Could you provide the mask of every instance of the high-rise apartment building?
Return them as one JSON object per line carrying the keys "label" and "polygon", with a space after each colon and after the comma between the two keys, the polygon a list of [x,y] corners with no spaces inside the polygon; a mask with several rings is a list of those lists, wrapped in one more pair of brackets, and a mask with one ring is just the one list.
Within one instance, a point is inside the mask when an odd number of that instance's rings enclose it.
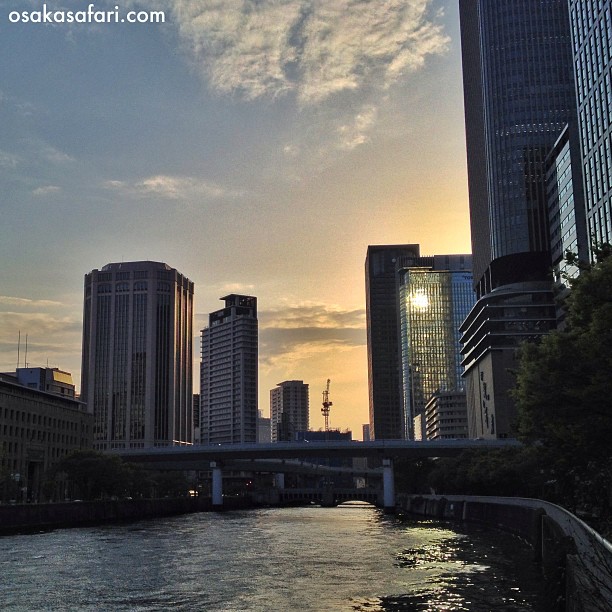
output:
{"label": "high-rise apartment building", "polygon": [[590,240],[599,243],[612,242],[612,0],[569,0],[576,88],[578,123],[579,128],[588,232]]}
{"label": "high-rise apartment building", "polygon": [[101,450],[191,444],[193,439],[192,398],[192,350],[193,282],[166,264],[148,261],[109,264],[86,275],[85,280],[81,398],[94,413],[94,448]]}
{"label": "high-rise apartment building", "polygon": [[398,281],[397,270],[404,258],[414,258],[419,256],[419,245],[413,244],[403,245],[383,245],[369,246],[365,264],[369,401],[370,433],[372,439],[403,439],[405,430],[405,420],[402,400],[399,337]]}
{"label": "high-rise apartment building", "polygon": [[202,330],[202,347],[200,403],[201,407],[200,424],[200,437],[202,444],[233,443],[257,443],[258,410],[257,405],[258,381],[258,335],[257,298],[250,296],[232,294],[222,298],[225,307],[209,314],[209,325]]}
{"label": "high-rise apartment building", "polygon": [[296,431],[307,431],[309,427],[309,386],[301,380],[292,380],[279,383],[276,388],[270,390],[271,442],[294,441]]}
{"label": "high-rise apartment building", "polygon": [[475,303],[470,255],[448,255],[417,258],[398,270],[402,387],[405,421],[405,438],[414,439],[413,419],[416,415],[424,413],[427,403],[435,393],[465,390],[462,374],[459,327]]}
{"label": "high-rise apartment building", "polygon": [[[473,412],[470,423],[485,423],[483,432],[470,431],[470,436],[501,437],[512,435],[513,402],[496,405],[495,398],[507,397],[508,382],[503,373],[514,366],[515,350],[520,341],[537,337],[554,326],[554,305],[552,291],[549,214],[546,187],[546,158],[566,125],[575,119],[576,113],[568,7],[567,0],[515,0],[508,2],[493,0],[460,0],[468,175],[472,240],[474,284],[479,300],[462,329],[463,333],[468,409]],[[483,391],[485,383],[488,390],[495,389],[495,394]],[[501,305],[506,302],[511,307],[505,310]]]}

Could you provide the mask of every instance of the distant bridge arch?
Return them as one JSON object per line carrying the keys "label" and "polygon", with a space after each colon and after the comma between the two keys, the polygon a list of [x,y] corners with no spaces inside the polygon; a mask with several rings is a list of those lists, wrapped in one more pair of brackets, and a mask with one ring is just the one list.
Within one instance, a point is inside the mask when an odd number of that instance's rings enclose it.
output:
{"label": "distant bridge arch", "polygon": [[290,489],[275,489],[257,493],[254,497],[258,503],[275,506],[298,505],[312,504],[330,507],[337,506],[347,502],[356,501],[369,503],[378,507],[383,507],[384,503],[383,489],[357,488],[292,488]]}

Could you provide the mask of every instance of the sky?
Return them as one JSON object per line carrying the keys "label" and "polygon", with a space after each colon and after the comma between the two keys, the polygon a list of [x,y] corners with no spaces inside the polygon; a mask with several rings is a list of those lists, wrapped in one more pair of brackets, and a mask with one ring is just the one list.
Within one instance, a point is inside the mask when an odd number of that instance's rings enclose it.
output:
{"label": "sky", "polygon": [[[195,372],[199,371],[199,331],[227,293],[245,293],[259,298],[259,408],[269,414],[269,390],[283,380],[301,379],[310,385],[310,428],[322,428],[321,401],[326,382],[330,378],[330,427],[351,430],[359,440],[368,415],[364,261],[369,244],[420,243],[422,255],[470,252],[470,245],[457,0],[98,0],[90,11],[107,11],[104,22],[78,23],[91,3],[80,0],[10,0],[0,6],[0,371],[15,370],[21,333],[20,366],[24,366],[26,334],[28,365],[57,367],[72,372],[78,388],[80,379],[84,274],[111,262],[149,260],[166,262],[195,282]],[[128,12],[163,11],[165,23],[127,23]],[[38,24],[45,4],[55,22]]]}

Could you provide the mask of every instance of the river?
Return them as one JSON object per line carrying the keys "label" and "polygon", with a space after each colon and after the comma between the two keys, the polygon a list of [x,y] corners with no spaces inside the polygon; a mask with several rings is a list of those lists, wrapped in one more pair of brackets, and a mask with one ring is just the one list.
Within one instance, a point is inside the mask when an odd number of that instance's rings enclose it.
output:
{"label": "river", "polygon": [[536,611],[541,571],[531,560],[531,550],[508,534],[434,522],[402,522],[366,505],[350,505],[334,508],[311,507],[197,514],[126,524],[0,537],[0,609],[24,611],[162,611],[317,611],[389,612],[396,611]]}

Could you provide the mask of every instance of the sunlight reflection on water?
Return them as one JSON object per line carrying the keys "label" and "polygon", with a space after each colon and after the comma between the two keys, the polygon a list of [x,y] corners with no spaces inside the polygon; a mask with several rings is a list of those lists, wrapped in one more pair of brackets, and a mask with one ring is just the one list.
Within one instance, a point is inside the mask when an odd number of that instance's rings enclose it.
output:
{"label": "sunlight reflection on water", "polygon": [[453,527],[431,522],[403,523],[368,506],[350,506],[329,509],[317,508],[268,509],[220,514],[208,513],[137,523],[0,538],[0,607],[4,610],[187,610],[264,612],[275,610],[384,612],[397,611],[537,611],[538,568],[532,564],[530,551],[508,535]]}

